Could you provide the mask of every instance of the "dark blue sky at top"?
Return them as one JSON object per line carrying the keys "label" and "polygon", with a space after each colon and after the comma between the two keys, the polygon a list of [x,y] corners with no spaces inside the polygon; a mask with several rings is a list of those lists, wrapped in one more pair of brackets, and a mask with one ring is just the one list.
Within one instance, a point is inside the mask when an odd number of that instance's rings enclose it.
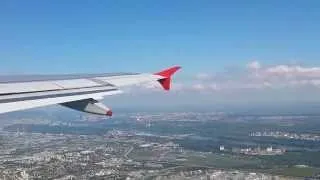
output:
{"label": "dark blue sky at top", "polygon": [[183,74],[191,74],[202,72],[220,71],[227,66],[244,66],[248,61],[258,60],[266,64],[271,64],[297,62],[309,65],[320,65],[319,57],[320,17],[320,1],[282,0],[259,1],[251,0],[240,1],[234,0],[221,1],[209,0],[190,1],[182,0],[163,0],[159,1],[139,0],[135,1],[121,0],[92,1],[82,0],[61,0],[49,1],[31,0],[27,1],[19,0],[2,0],[0,4],[0,70],[0,74],[27,73],[93,73],[123,71],[152,72],[165,67],[178,64],[184,67]]}

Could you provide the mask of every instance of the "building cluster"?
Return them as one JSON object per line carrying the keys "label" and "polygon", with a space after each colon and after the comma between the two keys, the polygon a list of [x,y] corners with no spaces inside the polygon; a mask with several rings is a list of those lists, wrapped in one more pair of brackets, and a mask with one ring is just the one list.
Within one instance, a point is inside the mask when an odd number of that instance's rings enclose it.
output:
{"label": "building cluster", "polygon": [[271,146],[264,149],[265,148],[256,147],[258,148],[246,148],[240,149],[240,153],[247,155],[280,155],[285,153],[287,151],[284,149],[276,149]]}
{"label": "building cluster", "polygon": [[154,114],[146,113],[139,113],[129,114],[129,117],[134,120],[142,122],[145,122],[149,123],[150,120],[155,121],[206,121],[211,120],[209,121],[216,120],[220,120],[224,119],[227,115],[226,113],[222,112],[174,112],[170,113],[152,113]]}
{"label": "building cluster", "polygon": [[[154,179],[159,180],[227,180],[225,179],[232,180],[288,180],[290,179],[288,178],[277,176],[268,175],[266,174],[249,172],[237,171],[216,170],[194,170],[190,171],[182,171],[175,174],[164,176],[159,176]],[[292,180],[294,180],[294,178],[289,178]]]}
{"label": "building cluster", "polygon": [[241,154],[256,156],[275,155],[280,155],[285,153],[286,151],[286,149],[282,148],[273,148],[272,146],[265,148],[258,147],[260,146],[254,148],[250,147],[246,148],[238,148],[226,149],[222,144],[219,148],[220,151],[223,152],[229,152]]}
{"label": "building cluster", "polygon": [[275,138],[292,139],[298,140],[315,141],[320,141],[320,135],[312,134],[303,134],[293,133],[277,131],[266,131],[262,132],[253,132],[249,134],[249,136],[254,137],[271,137]]}

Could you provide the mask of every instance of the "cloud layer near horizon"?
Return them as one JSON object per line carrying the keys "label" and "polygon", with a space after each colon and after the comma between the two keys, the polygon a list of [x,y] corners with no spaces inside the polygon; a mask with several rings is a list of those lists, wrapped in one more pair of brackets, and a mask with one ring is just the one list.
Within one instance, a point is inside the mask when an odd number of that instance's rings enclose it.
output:
{"label": "cloud layer near horizon", "polygon": [[191,79],[189,84],[180,83],[178,82],[177,87],[173,89],[177,91],[184,90],[182,91],[189,90],[205,92],[229,91],[242,90],[274,89],[293,88],[316,88],[320,87],[320,67],[306,67],[299,65],[291,65],[285,64],[270,66],[263,66],[259,61],[253,61],[249,63],[243,68],[240,68],[234,71],[230,71],[212,73],[208,73],[202,72],[194,76],[194,79]]}
{"label": "cloud layer near horizon", "polygon": [[146,98],[153,102],[160,102],[164,99],[171,101],[175,103],[188,104],[233,103],[242,103],[265,102],[273,103],[286,102],[320,102],[320,67],[309,67],[293,64],[264,65],[257,61],[253,61],[238,68],[226,69],[221,72],[203,72],[189,76],[183,73],[178,74],[173,81],[171,93],[161,93],[163,92],[160,86],[157,82],[129,88],[124,91],[127,95],[136,97],[142,102]]}
{"label": "cloud layer near horizon", "polygon": [[135,105],[142,104],[163,104],[168,105],[168,101],[172,105],[201,105],[224,104],[238,104],[242,105],[255,104],[261,104],[265,103],[274,105],[286,103],[293,104],[297,104],[305,102],[320,102],[320,67],[309,67],[293,64],[264,65],[257,61],[253,61],[238,68],[226,69],[221,72],[202,72],[197,74],[189,75],[182,72],[175,76],[172,86],[172,91],[169,93],[164,92],[157,82],[152,83],[141,86],[130,87],[129,89],[125,89],[126,94],[114,99],[116,99],[114,104],[119,103],[121,99],[127,104],[134,103]]}

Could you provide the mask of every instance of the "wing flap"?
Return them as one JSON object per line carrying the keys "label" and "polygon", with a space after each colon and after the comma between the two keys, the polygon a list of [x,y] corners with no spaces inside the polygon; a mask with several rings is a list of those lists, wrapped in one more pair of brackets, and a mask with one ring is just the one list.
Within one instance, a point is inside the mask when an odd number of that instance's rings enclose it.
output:
{"label": "wing flap", "polygon": [[60,105],[76,110],[88,113],[95,114],[99,115],[112,116],[113,113],[112,113],[111,109],[106,106],[100,102],[94,99],[84,99],[86,100],[81,100],[69,102],[64,103],[60,104]]}
{"label": "wing flap", "polygon": [[40,107],[57,104],[61,104],[63,103],[81,100],[90,99],[101,99],[105,96],[108,96],[122,93],[122,91],[120,90],[115,90],[111,91],[98,93],[88,94],[70,96],[56,97],[40,99],[29,100],[19,101],[4,103],[0,103],[0,113],[3,113],[15,111],[28,109],[33,108]]}

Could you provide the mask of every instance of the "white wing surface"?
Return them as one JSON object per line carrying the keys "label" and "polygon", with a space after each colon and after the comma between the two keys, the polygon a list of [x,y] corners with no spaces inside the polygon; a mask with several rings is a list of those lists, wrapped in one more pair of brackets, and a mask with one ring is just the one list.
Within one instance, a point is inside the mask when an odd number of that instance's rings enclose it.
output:
{"label": "white wing surface", "polygon": [[153,74],[123,73],[104,74],[86,75],[69,75],[47,76],[4,76],[0,77],[0,113],[4,113],[9,112],[39,107],[56,104],[60,104],[70,108],[90,113],[110,116],[112,113],[110,109],[97,101],[101,99],[105,96],[113,95],[121,93],[120,87],[144,83],[152,81],[158,81],[166,91],[170,89],[171,77],[180,67],[176,66],[160,72]]}

